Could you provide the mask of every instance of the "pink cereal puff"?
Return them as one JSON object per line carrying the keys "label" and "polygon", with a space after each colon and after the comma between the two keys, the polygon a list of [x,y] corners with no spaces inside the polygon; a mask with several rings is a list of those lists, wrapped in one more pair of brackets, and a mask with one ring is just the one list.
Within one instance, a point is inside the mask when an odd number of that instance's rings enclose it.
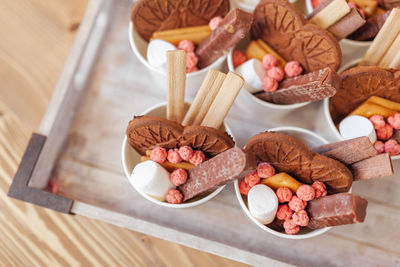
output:
{"label": "pink cereal puff", "polygon": [[291,61],[287,62],[284,69],[285,69],[285,72],[288,77],[294,77],[300,75],[302,73],[303,69],[299,63],[298,61]]}
{"label": "pink cereal puff", "polygon": [[175,170],[170,174],[170,181],[176,186],[178,186],[184,184],[187,180],[188,175],[185,169],[180,168]]}
{"label": "pink cereal puff", "polygon": [[260,183],[260,178],[257,173],[256,171],[252,173],[247,175],[244,179],[246,183],[247,184],[248,184],[250,188],[251,188],[256,185]]}
{"label": "pink cereal puff", "polygon": [[299,226],[296,226],[296,227],[288,229],[289,228],[285,228],[285,233],[291,235],[296,235],[299,231],[300,230]]}
{"label": "pink cereal puff", "polygon": [[280,220],[285,220],[283,221],[290,220],[293,214],[293,211],[289,208],[287,204],[283,204],[285,205],[279,205],[277,210],[276,217]]}
{"label": "pink cereal puff", "polygon": [[297,225],[302,226],[307,226],[309,222],[309,218],[306,211],[305,210],[301,210],[296,212],[295,212],[292,217],[293,220]]}
{"label": "pink cereal puff", "polygon": [[315,190],[312,186],[308,185],[302,185],[297,189],[296,193],[299,198],[304,201],[310,201],[314,199],[315,197]]}
{"label": "pink cereal puff", "polygon": [[268,70],[267,71],[267,76],[268,76],[274,79],[279,82],[284,78],[285,74],[282,68],[277,66],[273,67]]}
{"label": "pink cereal puff", "polygon": [[198,72],[197,71],[199,70],[197,66],[195,66],[191,68],[186,68],[186,73]]}
{"label": "pink cereal puff", "polygon": [[180,191],[176,189],[170,189],[167,194],[166,197],[166,201],[171,204],[178,204],[182,203],[182,202],[183,197]]}
{"label": "pink cereal puff", "polygon": [[176,148],[174,149],[170,149],[168,150],[167,159],[168,161],[175,164],[176,163],[178,163],[182,161],[182,159],[179,154],[178,151],[180,151]]}
{"label": "pink cereal puff", "polygon": [[393,134],[393,128],[390,124],[386,124],[384,127],[377,130],[376,129],[376,134],[378,139],[384,141],[388,140]]}
{"label": "pink cereal puff", "polygon": [[198,59],[197,55],[193,52],[187,52],[186,55],[186,69],[190,69],[194,67],[196,67],[197,63],[198,63]]}
{"label": "pink cereal puff", "polygon": [[205,158],[205,156],[203,152],[199,150],[195,150],[197,151],[194,151],[192,156],[189,160],[189,162],[197,166],[204,162]]}
{"label": "pink cereal puff", "polygon": [[239,192],[243,195],[248,195],[248,193],[251,188],[245,181],[243,178],[239,183]]}
{"label": "pink cereal puff", "polygon": [[381,141],[377,141],[374,143],[374,147],[378,153],[379,154],[384,153],[385,151],[385,144]]}
{"label": "pink cereal puff", "polygon": [[193,42],[189,40],[181,40],[178,44],[177,48],[181,50],[183,50],[187,53],[195,51],[194,50],[195,46]]}
{"label": "pink cereal puff", "polygon": [[247,59],[247,58],[243,52],[239,50],[235,50],[232,55],[232,59],[234,67],[237,67],[244,63]]}
{"label": "pink cereal puff", "polygon": [[151,151],[150,158],[151,160],[155,162],[160,163],[160,164],[166,161],[167,157],[167,152],[165,148],[160,147],[156,147]]}
{"label": "pink cereal puff", "polygon": [[289,202],[291,200],[292,196],[292,191],[287,187],[280,187],[276,192],[277,197],[279,202],[282,203]]}
{"label": "pink cereal puff", "polygon": [[180,156],[183,160],[188,161],[193,155],[193,151],[191,147],[187,146],[183,146],[179,148],[178,152]]}
{"label": "pink cereal puff", "polygon": [[369,119],[372,123],[374,127],[375,131],[376,130],[383,128],[386,124],[386,123],[383,116],[379,115],[373,115],[375,116],[371,116]]}
{"label": "pink cereal puff", "polygon": [[278,65],[278,61],[276,57],[274,55],[270,54],[265,54],[262,60],[262,64],[263,68],[267,70],[273,67]]}
{"label": "pink cereal puff", "polygon": [[384,147],[386,153],[389,153],[390,156],[395,156],[399,154],[400,154],[400,146],[396,140],[395,140],[392,139],[385,142]]}
{"label": "pink cereal puff", "polygon": [[262,82],[262,86],[264,90],[264,91],[269,92],[273,92],[277,90],[279,85],[278,86],[278,82],[274,79],[268,76],[267,76],[263,78]]}
{"label": "pink cereal puff", "polygon": [[264,178],[268,178],[274,175],[275,174],[275,170],[273,166],[270,164],[266,162],[261,162],[263,163],[259,163],[257,167],[257,173],[259,177]]}
{"label": "pink cereal puff", "polygon": [[213,17],[209,22],[209,26],[211,30],[215,30],[217,28],[219,24],[223,19],[221,16],[215,16],[217,17]]}
{"label": "pink cereal puff", "polygon": [[327,194],[327,192],[325,184],[319,181],[317,181],[313,183],[312,186],[314,188],[315,192],[315,198],[320,198],[318,197],[326,196]]}
{"label": "pink cereal puff", "polygon": [[308,202],[304,201],[297,196],[293,196],[291,200],[289,201],[288,205],[291,210],[295,211],[295,212],[300,210],[304,210]]}
{"label": "pink cereal puff", "polygon": [[388,123],[395,129],[398,130],[400,129],[400,113],[397,113],[387,118]]}

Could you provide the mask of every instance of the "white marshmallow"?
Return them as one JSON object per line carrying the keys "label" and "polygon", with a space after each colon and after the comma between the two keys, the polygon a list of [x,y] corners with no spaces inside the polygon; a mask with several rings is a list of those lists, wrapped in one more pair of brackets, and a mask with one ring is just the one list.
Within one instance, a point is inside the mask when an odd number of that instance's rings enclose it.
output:
{"label": "white marshmallow", "polygon": [[372,123],[370,120],[362,116],[357,115],[353,115],[348,117],[347,117],[341,121],[339,125],[339,129],[340,133],[343,137],[346,140],[355,138],[365,136],[369,137],[371,143],[375,143],[377,139],[376,133]]}
{"label": "white marshmallow", "polygon": [[136,165],[130,177],[129,181],[137,190],[161,201],[165,201],[165,197],[167,194],[169,189],[174,188],[176,186],[170,182],[169,176],[169,172],[165,170],[162,166],[155,162],[150,160],[143,162]]}
{"label": "white marshmallow", "polygon": [[166,52],[172,50],[176,50],[177,48],[172,44],[166,41],[159,39],[155,39],[149,42],[147,49],[147,59],[150,65],[162,70],[166,70],[166,62],[167,64]]}
{"label": "white marshmallow", "polygon": [[278,206],[278,201],[277,197],[275,193],[271,188],[263,184],[259,184],[254,186],[249,190],[248,195],[248,204],[249,210],[253,217],[263,224],[268,224],[272,222],[275,218]]}
{"label": "white marshmallow", "polygon": [[262,90],[262,81],[263,79],[266,75],[266,71],[263,67],[261,61],[257,59],[250,59],[245,62],[236,68],[236,73],[240,74],[244,79],[246,81],[245,86],[246,90],[250,92],[250,93],[254,93],[259,91]]}

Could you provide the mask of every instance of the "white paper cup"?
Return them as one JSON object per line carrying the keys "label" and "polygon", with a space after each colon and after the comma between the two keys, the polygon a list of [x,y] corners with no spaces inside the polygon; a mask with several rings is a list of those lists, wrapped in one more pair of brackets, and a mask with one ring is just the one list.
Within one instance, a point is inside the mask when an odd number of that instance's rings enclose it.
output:
{"label": "white paper cup", "polygon": [[[250,220],[263,230],[267,232],[276,236],[288,239],[305,239],[317,236],[322,234],[328,231],[332,227],[321,228],[321,229],[301,231],[295,235],[289,235],[283,232],[279,232],[268,227],[260,222],[252,216],[245,202],[243,197],[240,193],[238,184],[240,183],[237,179],[234,183],[235,191],[238,200],[243,210]],[[308,145],[310,148],[319,146],[328,143],[328,141],[316,134],[308,130],[301,128],[288,126],[284,127],[273,128],[268,131],[280,132],[296,138],[300,141]]]}
{"label": "white paper cup", "polygon": [[[219,187],[212,192],[206,195],[199,196],[180,204],[172,204],[158,200],[142,192],[134,187],[138,193],[148,200],[158,205],[171,208],[184,208],[193,207],[204,203],[211,199],[221,192],[226,185]],[[133,170],[136,165],[141,162],[141,156],[136,150],[132,148],[130,144],[128,143],[126,135],[125,135],[122,146],[122,164],[126,177],[129,179]],[[150,108],[143,112],[142,115],[146,115],[164,118],[166,117],[166,103],[161,103]],[[226,131],[235,140],[229,127],[225,122],[221,129]],[[190,105],[187,103],[185,103],[186,112]]]}
{"label": "white paper cup", "polygon": [[[166,91],[166,71],[161,70],[149,64],[147,60],[147,49],[148,43],[140,37],[140,36],[134,29],[133,24],[131,21],[129,24],[129,41],[132,49],[134,53],[143,65],[144,65],[148,68],[151,75],[153,81],[157,87],[162,88]],[[199,71],[186,74],[186,100],[190,101],[193,100],[205,77],[209,69],[212,68],[218,70],[224,70],[226,67],[226,55],[224,55],[207,67],[199,70]]]}

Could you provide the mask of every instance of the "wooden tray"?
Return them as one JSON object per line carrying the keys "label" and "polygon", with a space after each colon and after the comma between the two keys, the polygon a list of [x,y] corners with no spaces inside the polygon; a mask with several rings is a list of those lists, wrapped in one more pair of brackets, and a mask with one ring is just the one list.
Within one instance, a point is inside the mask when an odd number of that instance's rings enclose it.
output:
{"label": "wooden tray", "polygon": [[[336,227],[322,236],[307,240],[287,240],[276,237],[261,230],[249,220],[241,209],[234,193],[233,186],[229,185],[215,198],[203,205],[188,209],[169,209],[157,206],[143,198],[131,187],[122,170],[120,154],[125,127],[134,114],[139,114],[147,108],[165,100],[165,92],[154,86],[148,71],[136,58],[130,48],[128,40],[128,29],[130,1],[122,0],[91,0],[72,49],[47,111],[37,133],[33,134],[9,191],[9,196],[66,213],[78,214],[98,219],[137,231],[246,263],[258,265],[276,264],[282,262],[300,265],[378,265],[387,266],[400,264],[400,193],[400,182],[398,177],[356,183],[353,188],[354,193],[369,199],[368,213],[365,224]],[[321,103],[315,103],[279,117],[274,114],[266,114],[239,96],[227,119],[240,146],[250,137],[262,130],[281,125],[300,126],[312,130],[333,141],[323,118]],[[59,195],[51,194],[45,189],[50,178],[57,179],[60,185]]]}

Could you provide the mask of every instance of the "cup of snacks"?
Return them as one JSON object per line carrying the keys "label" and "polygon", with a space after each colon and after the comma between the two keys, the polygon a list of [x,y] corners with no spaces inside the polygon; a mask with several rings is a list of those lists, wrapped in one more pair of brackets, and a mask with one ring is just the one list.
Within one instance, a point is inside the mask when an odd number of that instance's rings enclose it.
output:
{"label": "cup of snacks", "polygon": [[139,0],[133,4],[131,12],[131,20],[129,26],[129,37],[131,48],[137,57],[149,70],[157,86],[165,88],[166,66],[166,51],[181,49],[186,52],[187,94],[192,100],[205,77],[209,69],[223,70],[226,66],[226,53],[249,31],[252,21],[252,15],[238,9],[230,9],[229,0],[218,1],[208,0],[201,5],[189,4],[182,0],[164,2],[169,6],[152,5],[150,0]]}

